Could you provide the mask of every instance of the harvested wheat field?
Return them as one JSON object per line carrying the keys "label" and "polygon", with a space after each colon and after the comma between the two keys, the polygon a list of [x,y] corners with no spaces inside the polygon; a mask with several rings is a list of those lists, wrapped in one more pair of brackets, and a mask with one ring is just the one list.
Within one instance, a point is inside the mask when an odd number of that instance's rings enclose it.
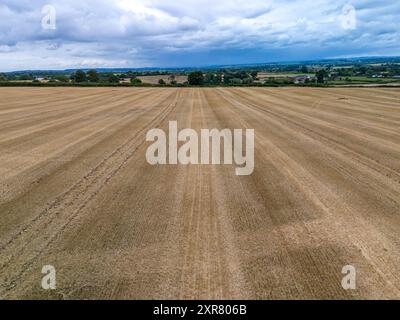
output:
{"label": "harvested wheat field", "polygon": [[[184,88],[0,88],[0,299],[349,299],[400,298],[400,90],[393,88]],[[166,128],[171,120],[177,120],[179,128],[255,129],[255,167],[252,176],[235,176],[234,165],[149,165],[145,155],[150,143],[145,141],[149,128]],[[43,290],[41,286],[43,265],[53,265],[57,273],[57,290]],[[356,290],[344,290],[342,286],[342,267],[353,265],[357,271]]]}

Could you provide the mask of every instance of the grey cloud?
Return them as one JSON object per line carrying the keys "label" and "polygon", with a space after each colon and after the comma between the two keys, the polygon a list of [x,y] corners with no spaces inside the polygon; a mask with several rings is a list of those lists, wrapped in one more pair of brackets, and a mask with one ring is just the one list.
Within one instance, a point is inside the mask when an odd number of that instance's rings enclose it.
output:
{"label": "grey cloud", "polygon": [[[74,0],[68,1],[54,0],[50,1],[2,0],[0,7],[0,70],[19,68],[27,63],[46,64],[45,55],[49,66],[58,67],[79,65],[86,63],[95,66],[114,64],[136,66],[155,65],[180,51],[196,53],[224,49],[229,51],[232,61],[242,48],[268,52],[275,52],[281,50],[297,50],[310,53],[314,49],[327,48],[333,57],[348,52],[348,47],[354,46],[354,53],[362,48],[364,53],[380,51],[394,52],[400,47],[395,42],[399,40],[400,3],[396,1],[351,0],[357,11],[358,24],[356,30],[344,30],[340,25],[341,8],[349,1],[309,0],[300,1],[254,0],[177,0],[168,2],[164,0]],[[57,14],[57,30],[45,30],[41,29],[42,7],[47,3],[55,6]]]}

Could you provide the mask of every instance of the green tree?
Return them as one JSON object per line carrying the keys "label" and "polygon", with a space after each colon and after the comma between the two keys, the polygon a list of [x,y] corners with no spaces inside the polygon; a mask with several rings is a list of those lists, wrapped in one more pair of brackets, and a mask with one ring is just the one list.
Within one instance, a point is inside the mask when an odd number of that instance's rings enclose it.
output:
{"label": "green tree", "polygon": [[233,75],[227,72],[225,74],[224,72],[223,81],[226,84],[230,84],[232,79],[234,78]]}
{"label": "green tree", "polygon": [[308,70],[307,66],[302,66],[301,71],[301,73],[308,73]]}
{"label": "green tree", "polygon": [[163,79],[159,79],[158,84],[163,85],[167,84],[166,83]]}
{"label": "green tree", "polygon": [[62,74],[58,74],[60,75],[57,75],[53,78],[56,78],[54,79],[59,81],[62,82],[67,82],[69,81],[68,77]]}
{"label": "green tree", "polygon": [[249,78],[244,78],[242,81],[243,84],[252,84],[253,82],[253,78],[251,77],[247,77]]}
{"label": "green tree", "polygon": [[232,78],[229,80],[229,84],[234,85],[239,85],[243,83],[242,80],[243,79],[237,78]]}
{"label": "green tree", "polygon": [[317,82],[320,83],[324,83],[325,79],[327,76],[328,75],[326,70],[324,69],[319,70],[316,74]]}
{"label": "green tree", "polygon": [[99,82],[100,78],[98,72],[95,70],[89,70],[87,73],[87,78],[89,82],[91,82],[95,83]]}
{"label": "green tree", "polygon": [[248,73],[246,71],[242,70],[243,71],[239,71],[233,74],[233,77],[236,78],[237,78],[242,80],[248,77]]}
{"label": "green tree", "polygon": [[222,81],[222,75],[220,73],[208,72],[207,74],[206,72],[204,79],[204,83],[209,84],[214,84],[212,85],[220,84]]}
{"label": "green tree", "polygon": [[200,71],[193,71],[195,72],[191,72],[188,76],[188,81],[190,85],[203,85],[204,81],[204,76],[202,72]]}
{"label": "green tree", "polygon": [[131,78],[130,82],[131,82],[132,85],[138,85],[142,84],[142,83],[141,79],[137,78]]}
{"label": "green tree", "polygon": [[110,74],[109,78],[108,76],[108,82],[114,84],[119,83],[120,80],[119,77],[113,74]]}
{"label": "green tree", "polygon": [[22,74],[18,76],[18,80],[34,80],[34,76],[31,74]]}
{"label": "green tree", "polygon": [[253,71],[252,70],[251,75],[254,80],[257,78],[258,74],[258,72],[257,71]]}
{"label": "green tree", "polygon": [[7,77],[3,74],[0,73],[0,81],[7,81]]}
{"label": "green tree", "polygon": [[84,71],[80,70],[79,70],[75,72],[74,78],[75,82],[80,83],[86,81],[86,73]]}

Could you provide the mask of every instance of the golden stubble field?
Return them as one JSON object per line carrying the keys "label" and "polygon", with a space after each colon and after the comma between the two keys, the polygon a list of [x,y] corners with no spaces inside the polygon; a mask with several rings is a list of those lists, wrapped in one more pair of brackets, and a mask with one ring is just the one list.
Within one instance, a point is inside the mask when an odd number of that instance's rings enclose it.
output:
{"label": "golden stubble field", "polygon": [[[295,88],[187,88],[0,88],[0,299],[40,298],[49,299],[195,299],[345,299],[400,298],[400,90],[393,88],[335,88],[329,89]],[[152,128],[166,128],[171,120],[177,120],[179,128],[232,128],[251,128],[255,130],[255,169],[251,176],[236,176],[232,165],[178,165],[150,166],[146,160],[146,132]],[[41,288],[43,265],[53,265],[57,271],[57,289],[49,292]],[[341,285],[344,265],[353,265],[357,271],[357,289],[345,291]]]}

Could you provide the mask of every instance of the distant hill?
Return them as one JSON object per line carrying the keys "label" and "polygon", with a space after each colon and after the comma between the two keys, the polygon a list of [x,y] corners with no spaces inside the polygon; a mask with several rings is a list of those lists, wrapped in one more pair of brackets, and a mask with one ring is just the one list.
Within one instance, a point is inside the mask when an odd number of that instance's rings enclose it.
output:
{"label": "distant hill", "polygon": [[99,72],[122,73],[126,73],[130,71],[135,72],[147,72],[155,71],[153,72],[172,71],[181,71],[181,72],[194,70],[231,69],[244,69],[259,68],[271,66],[310,65],[343,65],[364,64],[387,63],[400,63],[400,56],[386,57],[381,57],[365,57],[343,58],[322,59],[316,60],[298,61],[270,62],[246,64],[222,65],[197,66],[187,67],[154,67],[132,68],[74,68],[62,70],[26,70],[7,72],[3,73],[10,74],[15,74],[28,73],[38,75],[42,74],[63,73],[69,74],[78,70],[88,71],[94,69]]}

